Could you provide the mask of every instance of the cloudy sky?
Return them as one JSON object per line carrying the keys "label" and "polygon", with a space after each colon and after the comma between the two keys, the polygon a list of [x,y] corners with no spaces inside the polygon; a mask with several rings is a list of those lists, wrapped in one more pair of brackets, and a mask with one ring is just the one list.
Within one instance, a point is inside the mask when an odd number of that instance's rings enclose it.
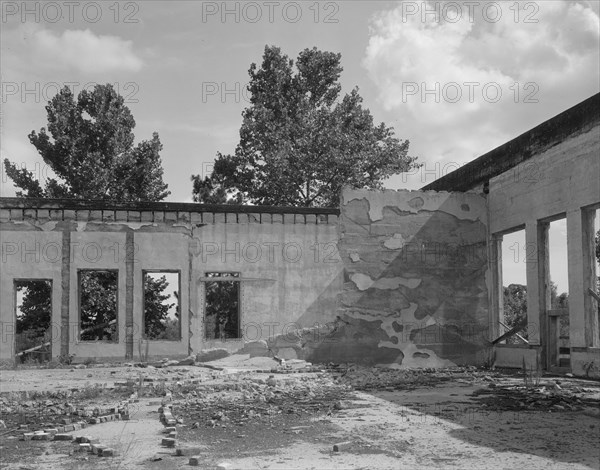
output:
{"label": "cloudy sky", "polygon": [[[417,189],[594,94],[599,91],[599,2],[567,1],[509,2],[348,1],[198,2],[2,2],[2,129],[1,154],[43,177],[48,173],[26,135],[46,125],[45,104],[64,83],[78,91],[95,83],[113,83],[125,98],[136,120],[136,140],[148,139],[157,130],[164,145],[162,156],[171,201],[191,201],[191,173],[209,173],[216,152],[232,153],[237,142],[250,63],[260,63],[265,44],[276,45],[292,58],[307,46],[341,53],[344,70],[341,79],[344,93],[356,86],[376,119],[394,127],[399,138],[410,140],[410,152],[426,166],[414,174],[391,177],[387,187]],[[14,190],[2,168],[1,196],[14,195]]]}

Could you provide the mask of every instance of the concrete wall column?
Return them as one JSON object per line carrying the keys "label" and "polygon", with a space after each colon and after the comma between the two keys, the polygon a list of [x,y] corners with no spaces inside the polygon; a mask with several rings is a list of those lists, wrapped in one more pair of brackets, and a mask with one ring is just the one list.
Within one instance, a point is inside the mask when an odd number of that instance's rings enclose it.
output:
{"label": "concrete wall column", "polygon": [[593,265],[594,235],[593,226],[594,216],[592,211],[578,209],[567,212],[567,234],[569,293],[570,341],[571,347],[599,347],[598,332],[598,321],[597,312],[594,308],[595,304],[587,290],[593,286],[593,274],[595,270]]}
{"label": "concrete wall column", "polygon": [[[133,309],[134,305],[134,267],[135,255],[134,232],[129,229],[126,233],[125,251],[126,255],[125,263],[126,262],[126,300],[125,305],[126,309],[125,316],[125,327],[126,336],[125,340],[126,346],[126,359],[133,359],[134,349],[133,333],[134,325],[134,313]],[[141,324],[137,326],[143,330],[143,325]]]}
{"label": "concrete wall column", "polygon": [[71,247],[71,232],[68,224],[62,233],[62,240],[61,293],[61,328],[60,351],[61,356],[65,358],[69,355],[70,332],[69,317],[70,290]]}
{"label": "concrete wall column", "polygon": [[545,329],[547,304],[549,292],[547,288],[548,278],[548,224],[540,222],[534,220],[526,223],[526,244],[525,248],[526,264],[527,296],[527,305],[528,339],[531,345],[538,345],[542,344]]}
{"label": "concrete wall column", "polygon": [[490,286],[490,302],[491,310],[489,330],[489,339],[492,340],[500,336],[501,332],[499,321],[504,321],[502,273],[502,243],[503,237],[500,235],[490,237],[488,258],[490,262],[491,285]]}

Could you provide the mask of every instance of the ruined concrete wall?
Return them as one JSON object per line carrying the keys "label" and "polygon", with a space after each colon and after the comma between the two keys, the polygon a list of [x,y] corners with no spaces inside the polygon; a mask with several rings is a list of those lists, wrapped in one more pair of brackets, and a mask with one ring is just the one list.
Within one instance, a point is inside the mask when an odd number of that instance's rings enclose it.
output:
{"label": "ruined concrete wall", "polygon": [[[283,334],[298,329],[328,322],[335,318],[336,298],[341,288],[343,267],[337,251],[337,216],[328,223],[324,219],[317,223],[315,219],[306,223],[303,215],[295,222],[293,213],[266,223],[207,224],[194,229],[194,242],[192,264],[193,276],[192,287],[198,300],[203,299],[205,282],[200,280],[209,272],[238,272],[243,280],[241,284],[241,327],[244,338],[238,341],[230,340],[226,342],[242,345],[244,341],[264,340],[271,336]],[[208,341],[204,339],[204,302],[198,302],[191,330],[198,333],[191,339],[191,345],[194,350],[204,347],[224,347],[222,341]],[[229,344],[230,349],[237,347]]]}
{"label": "ruined concrete wall", "polygon": [[[193,204],[154,204],[92,208],[85,208],[86,202],[61,203],[39,200],[24,202],[4,197],[0,211],[0,234],[2,245],[0,323],[2,328],[1,359],[14,357],[15,307],[14,279],[52,279],[53,339],[52,355],[75,354],[75,361],[87,358],[137,358],[143,331],[143,274],[144,270],[177,271],[180,276],[181,339],[177,341],[150,340],[148,352],[151,357],[184,356],[204,348],[225,346],[233,350],[241,348],[245,340],[252,341],[295,329],[334,320],[337,295],[341,289],[343,265],[336,251],[338,212],[331,209],[314,212],[284,213],[278,208],[256,208],[257,213],[208,210]],[[78,272],[82,269],[118,269],[118,338],[116,342],[94,341],[79,341],[79,305]],[[214,271],[240,273],[242,297],[241,310],[241,331],[245,339],[222,341],[205,341],[203,327],[205,274]],[[73,204],[82,208],[70,208],[63,204]]]}
{"label": "ruined concrete wall", "polygon": [[390,364],[400,367],[433,367],[480,363],[484,360],[488,323],[487,248],[487,211],[485,198],[469,193],[446,193],[407,191],[364,191],[346,190],[342,196],[339,249],[345,270],[344,287],[339,299],[337,332],[313,352],[312,358],[373,364]]}
{"label": "ruined concrete wall", "polygon": [[[526,252],[527,286],[527,311],[530,347],[541,350],[543,366],[551,367],[550,361],[552,340],[548,337],[547,322],[547,310],[551,308],[549,290],[549,268],[548,225],[550,221],[565,217],[567,225],[567,250],[564,267],[568,274],[571,363],[572,373],[600,377],[600,368],[585,370],[592,361],[598,367],[599,330],[598,305],[587,289],[596,290],[596,278],[594,252],[594,211],[600,207],[600,127],[597,121],[588,130],[567,136],[551,147],[535,150],[528,160],[489,180],[489,195],[490,243],[499,245],[504,234],[525,227],[527,248],[522,247],[522,253]],[[492,310],[492,322],[496,323],[503,316],[501,303]],[[520,368],[522,357],[517,350],[510,365]],[[501,298],[501,287],[499,278],[496,283],[494,296]],[[493,260],[492,269],[501,272],[498,260]]]}

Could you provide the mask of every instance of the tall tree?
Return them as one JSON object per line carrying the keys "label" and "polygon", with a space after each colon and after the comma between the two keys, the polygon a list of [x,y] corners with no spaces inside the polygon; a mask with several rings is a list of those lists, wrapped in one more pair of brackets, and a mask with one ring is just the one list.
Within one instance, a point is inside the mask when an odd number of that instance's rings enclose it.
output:
{"label": "tall tree", "polygon": [[362,106],[362,99],[356,88],[340,100],[341,87],[339,80],[342,71],[340,54],[320,51],[315,48],[301,51],[295,64],[277,47],[266,45],[260,69],[254,62],[249,69],[250,106],[244,110],[239,142],[233,155],[218,154],[211,177],[192,176],[194,199],[201,202],[229,201],[266,205],[315,206],[334,206],[338,204],[342,187],[381,189],[386,178],[416,166],[415,158],[408,156],[409,142],[397,139],[392,128],[383,123],[375,125],[370,111]]}
{"label": "tall tree", "polygon": [[[7,174],[19,190],[17,197],[93,199],[118,202],[161,201],[170,194],[163,180],[163,172],[160,154],[162,147],[158,134],[154,133],[151,139],[143,141],[134,146],[134,133],[135,121],[123,98],[113,88],[111,84],[95,86],[94,90],[83,90],[76,98],[68,87],[64,87],[46,106],[48,127],[29,133],[29,139],[45,162],[56,176],[40,182],[32,173],[6,160],[5,165]],[[93,276],[82,275],[82,339],[115,339],[117,325],[108,323],[111,318],[116,318],[116,290],[114,278],[109,272],[100,272]],[[50,319],[50,299],[47,287],[32,284],[25,288],[20,327],[27,326],[43,313]],[[160,304],[163,285],[159,283],[153,286],[158,290],[153,298]],[[150,313],[161,311],[158,304]]]}
{"label": "tall tree", "polygon": [[159,152],[163,149],[158,134],[154,133],[151,140],[143,141],[133,146],[135,121],[123,98],[117,94],[111,84],[95,86],[93,90],[82,90],[76,100],[69,87],[64,87],[46,106],[48,127],[28,134],[30,141],[57,178],[48,178],[44,183],[37,180],[32,173],[20,168],[5,159],[6,173],[20,190],[17,196],[32,197],[93,199],[117,201],[161,201],[170,194],[162,178],[163,172]]}

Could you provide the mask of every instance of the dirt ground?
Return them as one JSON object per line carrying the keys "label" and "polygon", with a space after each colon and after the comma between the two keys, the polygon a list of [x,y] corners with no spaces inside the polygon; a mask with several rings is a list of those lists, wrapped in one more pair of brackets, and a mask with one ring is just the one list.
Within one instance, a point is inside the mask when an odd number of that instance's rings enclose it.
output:
{"label": "dirt ground", "polygon": [[[600,468],[600,382],[567,377],[545,376],[527,386],[519,371],[493,371],[471,368],[435,370],[396,370],[337,365],[303,368],[283,369],[270,358],[231,357],[196,366],[138,367],[132,364],[109,368],[98,365],[83,368],[0,370],[0,456],[1,468],[14,469],[171,469],[190,468],[189,455],[200,457],[200,468],[240,469],[447,469],[579,469]],[[85,417],[101,415],[104,408],[127,406],[129,419],[87,425],[85,429],[69,432],[73,437],[86,436],[117,451],[115,457],[101,457],[85,452],[75,452],[78,445],[68,441],[21,440],[23,433],[43,429]],[[176,449],[160,445],[166,428],[160,420],[159,408],[170,409],[177,422]],[[188,455],[175,456],[177,447]]]}

